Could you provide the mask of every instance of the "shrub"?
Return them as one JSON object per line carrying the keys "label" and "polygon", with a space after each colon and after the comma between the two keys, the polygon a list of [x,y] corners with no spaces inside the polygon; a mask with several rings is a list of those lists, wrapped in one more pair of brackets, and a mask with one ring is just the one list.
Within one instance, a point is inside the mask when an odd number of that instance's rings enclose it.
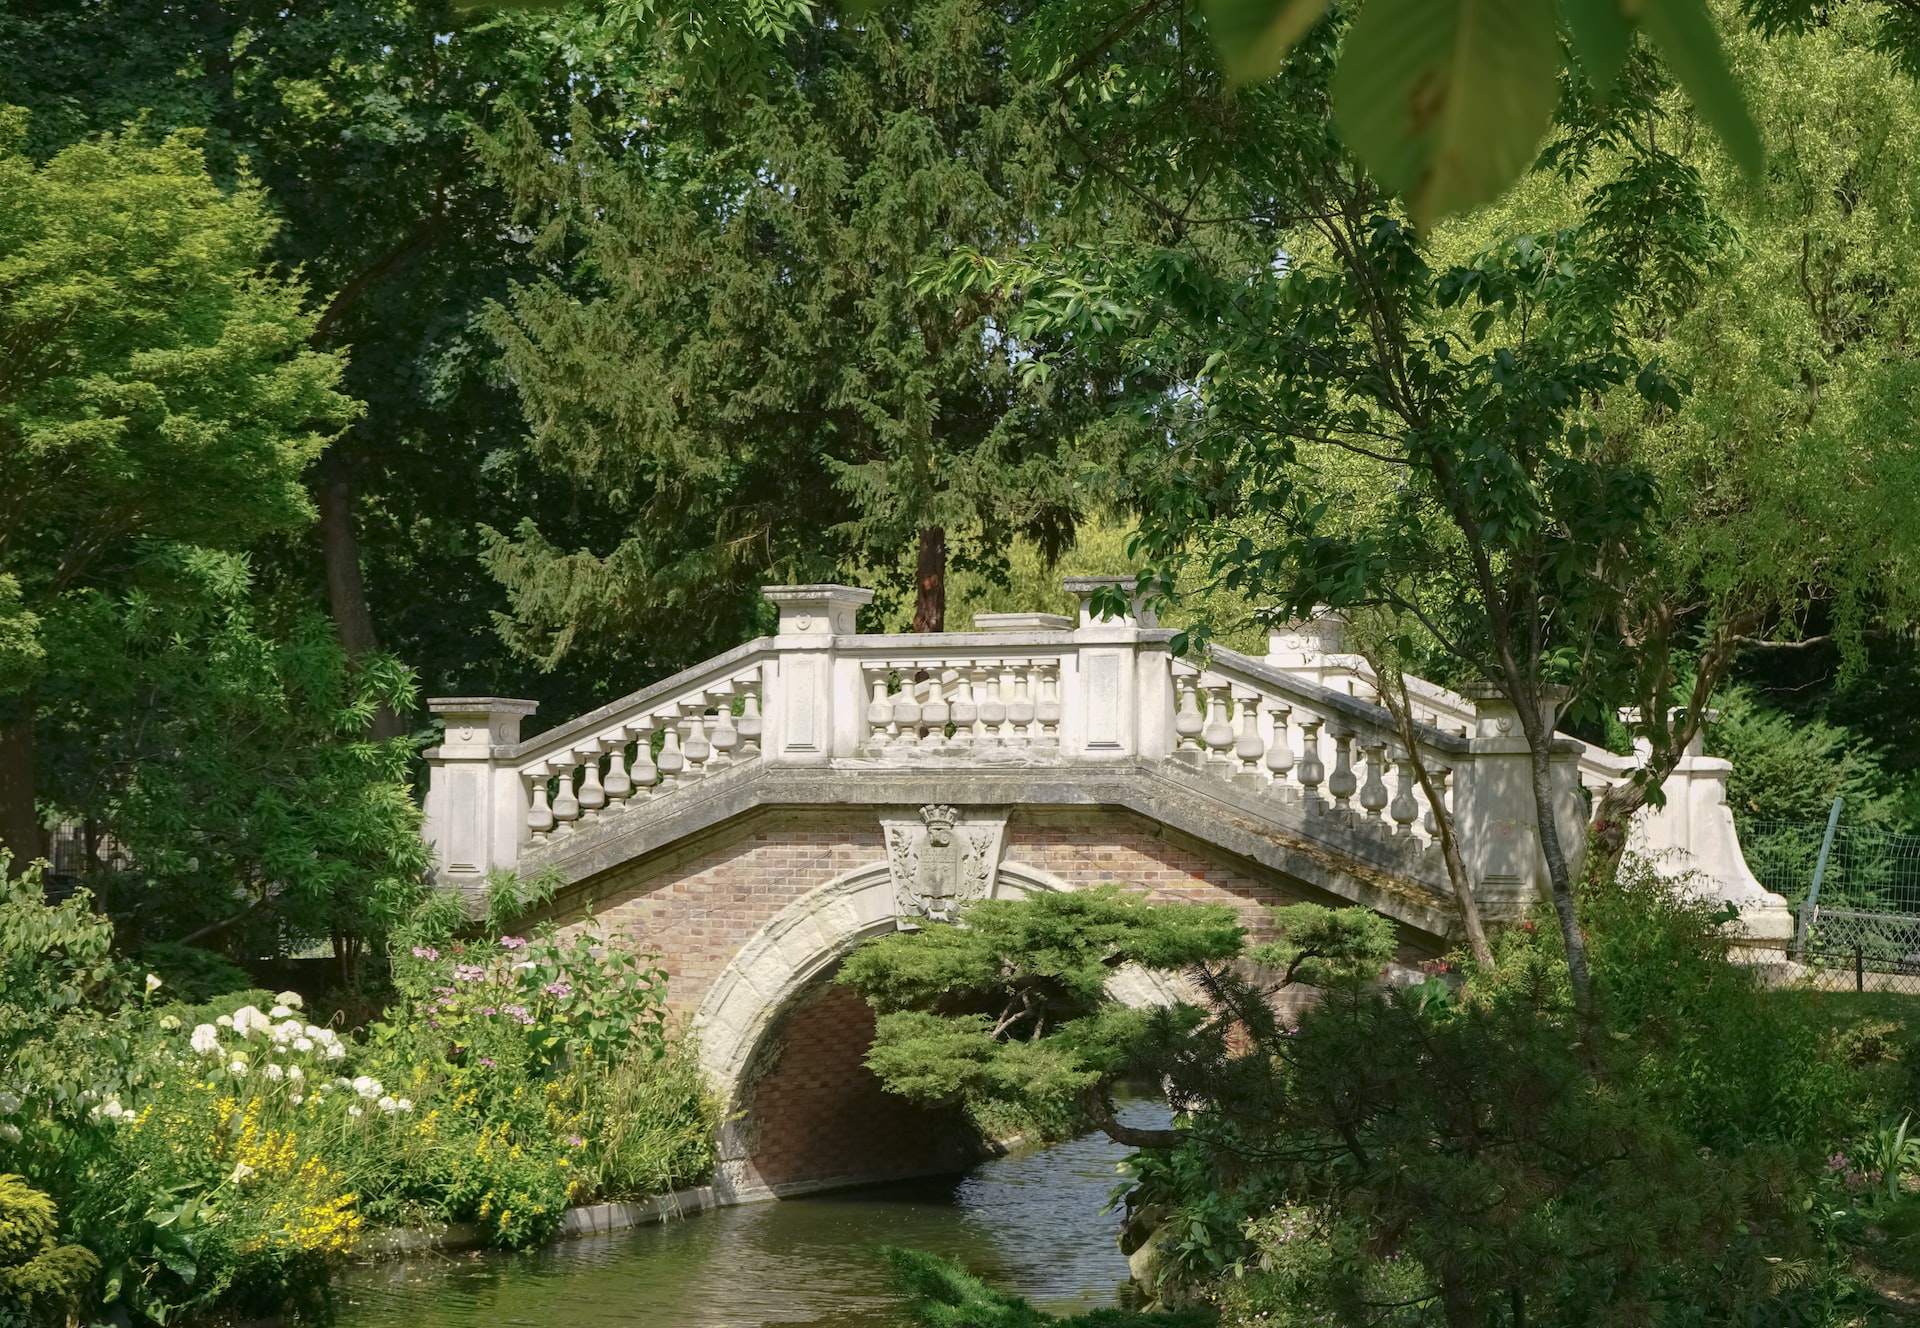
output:
{"label": "shrub", "polygon": [[32,1188],[18,1175],[0,1173],[0,1325],[6,1328],[66,1321],[79,1308],[100,1266],[92,1253],[82,1247],[58,1244],[55,1204],[48,1196]]}

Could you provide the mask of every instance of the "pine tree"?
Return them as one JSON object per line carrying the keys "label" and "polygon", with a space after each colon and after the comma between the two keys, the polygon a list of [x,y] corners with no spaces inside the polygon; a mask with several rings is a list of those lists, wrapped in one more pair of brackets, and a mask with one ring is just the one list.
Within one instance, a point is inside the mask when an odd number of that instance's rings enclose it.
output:
{"label": "pine tree", "polygon": [[518,290],[491,320],[526,408],[534,453],[626,523],[612,549],[587,551],[577,530],[524,526],[490,536],[488,560],[512,596],[511,640],[551,665],[579,643],[751,601],[750,588],[768,576],[816,580],[862,563],[883,572],[912,551],[914,630],[942,630],[948,564],[992,564],[1017,530],[1058,548],[1070,539],[1077,505],[1064,455],[1088,399],[1032,373],[996,321],[994,300],[946,298],[928,291],[922,275],[960,245],[995,254],[1019,247],[1055,175],[1040,93],[1016,75],[1004,42],[1008,14],[981,0],[932,0],[831,24],[809,25],[709,81],[663,54],[623,114],[579,115],[559,160],[528,123],[492,142],[489,155],[540,215],[552,275]]}

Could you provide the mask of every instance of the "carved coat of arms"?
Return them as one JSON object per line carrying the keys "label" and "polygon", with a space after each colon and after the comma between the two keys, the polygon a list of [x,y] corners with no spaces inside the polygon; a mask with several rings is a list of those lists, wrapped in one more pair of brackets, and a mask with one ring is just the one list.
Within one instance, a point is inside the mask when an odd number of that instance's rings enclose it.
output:
{"label": "carved coat of arms", "polygon": [[946,804],[933,804],[920,808],[917,820],[882,818],[897,912],[938,921],[951,921],[960,904],[992,895],[1004,835],[1005,811],[962,811]]}

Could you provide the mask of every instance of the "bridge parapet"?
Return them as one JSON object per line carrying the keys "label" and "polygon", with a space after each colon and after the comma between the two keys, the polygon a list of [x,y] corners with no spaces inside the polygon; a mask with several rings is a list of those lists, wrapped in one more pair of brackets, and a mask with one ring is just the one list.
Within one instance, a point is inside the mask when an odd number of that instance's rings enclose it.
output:
{"label": "bridge parapet", "polygon": [[[1276,837],[1326,845],[1378,878],[1383,870],[1429,892],[1449,893],[1436,845],[1436,820],[1406,749],[1361,657],[1342,653],[1337,615],[1276,629],[1265,660],[1217,648],[1202,667],[1171,655],[1171,637],[1140,605],[1121,619],[1096,619],[1088,603],[1104,577],[1069,580],[1082,605],[1077,619],[1047,614],[979,614],[974,632],[884,635],[855,633],[855,613],[872,592],[838,585],[768,587],[765,595],[780,608],[776,635],[760,638],[523,742],[517,729],[532,703],[489,697],[430,702],[447,719],[447,742],[431,752],[426,834],[438,850],[440,881],[478,894],[488,873],[564,859],[579,835],[674,818],[707,782],[751,768],[814,771],[857,802],[858,780],[898,787],[901,775],[1080,777],[1124,770],[1164,771],[1186,797],[1211,798],[1235,825],[1266,824]],[[1492,692],[1471,698],[1410,678],[1418,755],[1449,802],[1470,873],[1494,910],[1518,906],[1544,883],[1525,742],[1510,703]],[[1584,843],[1581,783],[1604,788],[1634,764],[1562,736],[1553,758],[1564,840]]]}

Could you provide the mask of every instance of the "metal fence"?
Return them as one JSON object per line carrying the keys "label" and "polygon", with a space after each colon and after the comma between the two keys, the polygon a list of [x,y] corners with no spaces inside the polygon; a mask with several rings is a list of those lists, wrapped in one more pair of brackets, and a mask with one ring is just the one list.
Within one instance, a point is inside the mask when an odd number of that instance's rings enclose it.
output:
{"label": "metal fence", "polygon": [[1811,970],[1810,978],[1819,987],[1920,993],[1920,836],[1839,824],[1841,807],[1837,802],[1827,823],[1748,821],[1740,826],[1741,846],[1750,868],[1766,888],[1784,896],[1799,916],[1792,956]]}

